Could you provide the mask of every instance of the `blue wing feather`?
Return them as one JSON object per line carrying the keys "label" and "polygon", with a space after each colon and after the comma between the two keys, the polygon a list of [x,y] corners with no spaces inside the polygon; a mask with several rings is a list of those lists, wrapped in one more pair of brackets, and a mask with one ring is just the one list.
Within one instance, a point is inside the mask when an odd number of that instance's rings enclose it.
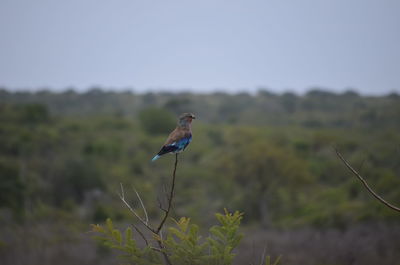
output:
{"label": "blue wing feather", "polygon": [[153,159],[152,161],[153,161],[157,160],[160,156],[165,154],[168,153],[177,153],[183,151],[189,144],[192,140],[192,135],[190,134],[186,137],[184,137],[179,140],[168,145],[163,146],[159,152]]}
{"label": "blue wing feather", "polygon": [[173,152],[179,152],[184,150],[188,145],[191,141],[192,140],[192,136],[190,135],[187,137],[185,137],[176,142],[172,143],[171,145],[176,147],[176,150]]}

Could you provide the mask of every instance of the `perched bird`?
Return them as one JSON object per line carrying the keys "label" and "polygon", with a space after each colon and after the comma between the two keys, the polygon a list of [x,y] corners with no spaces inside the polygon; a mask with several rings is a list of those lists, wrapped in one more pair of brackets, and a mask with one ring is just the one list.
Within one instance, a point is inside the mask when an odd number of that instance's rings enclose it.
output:
{"label": "perched bird", "polygon": [[158,154],[153,157],[152,161],[156,160],[161,156],[167,153],[171,153],[173,154],[181,152],[185,149],[192,140],[191,123],[195,118],[194,114],[190,113],[183,113],[179,118],[177,127],[172,131],[164,144]]}

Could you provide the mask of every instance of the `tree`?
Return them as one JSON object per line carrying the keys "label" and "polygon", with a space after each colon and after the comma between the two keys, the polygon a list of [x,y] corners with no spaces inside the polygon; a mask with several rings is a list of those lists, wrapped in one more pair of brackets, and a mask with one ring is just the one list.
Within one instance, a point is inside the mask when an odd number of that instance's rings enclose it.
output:
{"label": "tree", "polygon": [[291,212],[298,202],[297,196],[301,193],[301,188],[312,181],[312,176],[309,172],[305,162],[299,158],[288,148],[279,147],[264,140],[254,140],[256,137],[250,134],[241,134],[237,133],[237,138],[247,139],[244,141],[238,139],[236,143],[232,143],[233,148],[226,150],[224,155],[217,162],[217,167],[220,173],[226,176],[232,176],[232,181],[238,184],[237,190],[231,193],[241,195],[239,207],[245,211],[251,218],[259,219],[265,225],[271,224],[272,220]]}

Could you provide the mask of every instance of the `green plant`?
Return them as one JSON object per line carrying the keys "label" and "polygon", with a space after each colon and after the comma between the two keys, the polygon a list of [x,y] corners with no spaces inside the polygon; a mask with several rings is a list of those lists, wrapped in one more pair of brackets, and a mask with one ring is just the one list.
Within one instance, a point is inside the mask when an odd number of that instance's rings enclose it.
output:
{"label": "green plant", "polygon": [[[98,234],[95,238],[107,247],[121,251],[119,257],[129,264],[152,265],[163,264],[162,255],[156,254],[166,254],[170,263],[176,265],[227,265],[231,264],[235,255],[234,250],[237,246],[242,238],[242,234],[238,231],[243,214],[238,212],[231,213],[226,210],[224,214],[215,214],[219,224],[214,226],[209,229],[209,236],[203,240],[199,233],[199,226],[190,223],[190,218],[183,217],[176,221],[174,226],[168,227],[166,231],[166,239],[161,238],[160,236],[154,233],[152,243],[145,240],[146,244],[144,246],[140,246],[130,226],[123,231],[114,227],[111,219],[107,219],[105,226],[98,225],[92,225],[92,231]],[[152,246],[155,242],[164,247],[162,249]],[[139,237],[143,236],[138,231]]]}
{"label": "green plant", "polygon": [[99,241],[105,246],[110,248],[119,250],[122,254],[118,257],[127,261],[131,264],[147,265],[154,264],[162,264],[160,261],[158,256],[152,251],[150,246],[146,245],[145,247],[139,247],[136,240],[133,236],[132,228],[130,227],[126,228],[124,232],[114,227],[112,220],[108,218],[105,226],[98,225],[92,225],[92,232],[99,234],[93,238]]}

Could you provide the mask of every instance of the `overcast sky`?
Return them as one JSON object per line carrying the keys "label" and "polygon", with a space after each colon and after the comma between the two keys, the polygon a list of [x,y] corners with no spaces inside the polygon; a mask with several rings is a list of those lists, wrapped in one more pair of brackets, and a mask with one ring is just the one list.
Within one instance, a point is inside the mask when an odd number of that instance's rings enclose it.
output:
{"label": "overcast sky", "polygon": [[135,91],[192,89],[196,91],[225,90],[232,91],[246,90],[255,91],[261,86],[278,92],[288,90],[302,92],[312,87],[325,87],[339,92],[350,87],[367,94],[379,94],[391,91],[400,91],[400,0],[199,0],[62,0],[0,0],[0,86],[16,89],[37,89],[45,87],[61,90],[71,86],[83,91],[92,86],[112,87],[119,89],[134,88]]}

